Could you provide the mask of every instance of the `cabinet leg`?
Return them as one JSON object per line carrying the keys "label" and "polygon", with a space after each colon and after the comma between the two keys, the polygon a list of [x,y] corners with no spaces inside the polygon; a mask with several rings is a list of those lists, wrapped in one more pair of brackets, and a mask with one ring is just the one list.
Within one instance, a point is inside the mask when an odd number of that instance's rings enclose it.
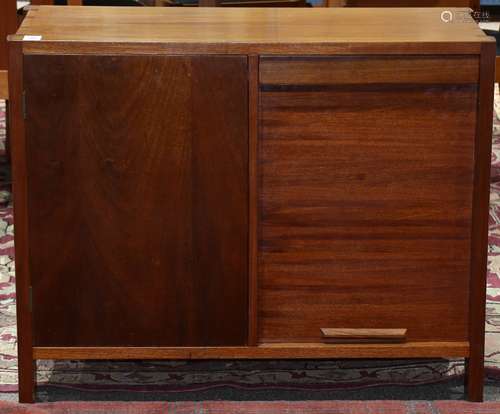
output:
{"label": "cabinet leg", "polygon": [[31,358],[27,360],[23,360],[24,358],[20,358],[18,364],[18,375],[19,403],[33,403],[35,398],[35,378],[36,364]]}
{"label": "cabinet leg", "polygon": [[472,402],[483,402],[484,380],[484,358],[471,358],[466,359],[465,364],[465,385],[467,393],[467,399]]}

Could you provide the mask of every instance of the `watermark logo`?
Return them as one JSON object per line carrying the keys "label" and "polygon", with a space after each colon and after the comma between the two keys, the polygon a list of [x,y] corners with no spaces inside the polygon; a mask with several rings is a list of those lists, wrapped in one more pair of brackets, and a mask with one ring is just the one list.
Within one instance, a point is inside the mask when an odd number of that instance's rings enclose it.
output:
{"label": "watermark logo", "polygon": [[474,11],[470,12],[466,11],[457,11],[445,10],[441,12],[440,17],[441,21],[445,23],[469,23],[474,20],[478,22],[485,21],[489,21],[490,16],[488,11]]}
{"label": "watermark logo", "polygon": [[441,13],[441,20],[446,23],[451,23],[453,20],[453,12],[449,10],[446,10]]}

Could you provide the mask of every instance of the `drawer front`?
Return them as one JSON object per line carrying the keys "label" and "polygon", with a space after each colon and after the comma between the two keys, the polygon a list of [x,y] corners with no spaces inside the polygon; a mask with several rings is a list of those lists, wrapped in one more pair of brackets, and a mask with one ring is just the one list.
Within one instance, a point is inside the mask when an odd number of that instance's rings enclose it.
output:
{"label": "drawer front", "polygon": [[278,57],[262,57],[260,64],[260,81],[264,89],[281,85],[293,85],[297,87],[301,85],[311,85],[376,84],[403,84],[408,83],[431,84],[448,84],[477,83],[479,75],[479,67],[477,58],[466,56],[438,57],[423,57],[419,56],[401,57],[384,56],[380,57],[362,57],[343,57],[339,58],[323,57],[292,57],[288,58]]}
{"label": "drawer front", "polygon": [[[259,338],[260,342],[320,342],[322,328],[379,329],[407,329],[406,340],[468,340],[468,324],[474,139],[476,126],[477,87],[477,60],[470,58],[380,58],[290,59],[263,58],[261,64],[259,175],[259,217],[260,229],[258,246]],[[405,66],[409,71],[394,70]]]}

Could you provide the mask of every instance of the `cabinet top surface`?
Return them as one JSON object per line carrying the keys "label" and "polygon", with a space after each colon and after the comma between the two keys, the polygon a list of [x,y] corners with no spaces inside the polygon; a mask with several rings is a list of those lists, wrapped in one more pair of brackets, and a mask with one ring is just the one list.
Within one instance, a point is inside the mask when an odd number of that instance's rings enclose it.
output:
{"label": "cabinet top surface", "polygon": [[468,9],[462,8],[242,8],[179,8],[75,7],[37,6],[32,8],[16,35],[11,36],[9,40],[23,40],[34,44],[33,39],[39,39],[36,43],[70,42],[100,44],[113,44],[198,45],[205,48],[209,45],[225,46],[228,50],[239,44],[240,48],[259,45],[291,47],[299,51],[304,45],[320,47],[325,45],[336,46],[345,45],[337,50],[347,52],[346,45],[385,45],[389,49],[395,46],[403,51],[403,45],[414,44],[426,45],[439,43],[442,49],[454,45],[457,52],[457,45],[468,45],[491,41],[471,18]]}

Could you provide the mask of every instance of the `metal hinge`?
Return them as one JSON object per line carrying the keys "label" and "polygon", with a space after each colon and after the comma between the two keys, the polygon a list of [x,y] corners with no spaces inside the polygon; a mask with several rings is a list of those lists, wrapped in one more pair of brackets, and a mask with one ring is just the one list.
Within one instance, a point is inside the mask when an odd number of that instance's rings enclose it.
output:
{"label": "metal hinge", "polygon": [[23,119],[27,120],[27,110],[26,97],[26,93],[27,92],[23,91],[22,96],[22,105]]}
{"label": "metal hinge", "polygon": [[28,297],[29,303],[29,311],[32,312],[33,308],[33,301],[32,286],[29,286],[29,299]]}

